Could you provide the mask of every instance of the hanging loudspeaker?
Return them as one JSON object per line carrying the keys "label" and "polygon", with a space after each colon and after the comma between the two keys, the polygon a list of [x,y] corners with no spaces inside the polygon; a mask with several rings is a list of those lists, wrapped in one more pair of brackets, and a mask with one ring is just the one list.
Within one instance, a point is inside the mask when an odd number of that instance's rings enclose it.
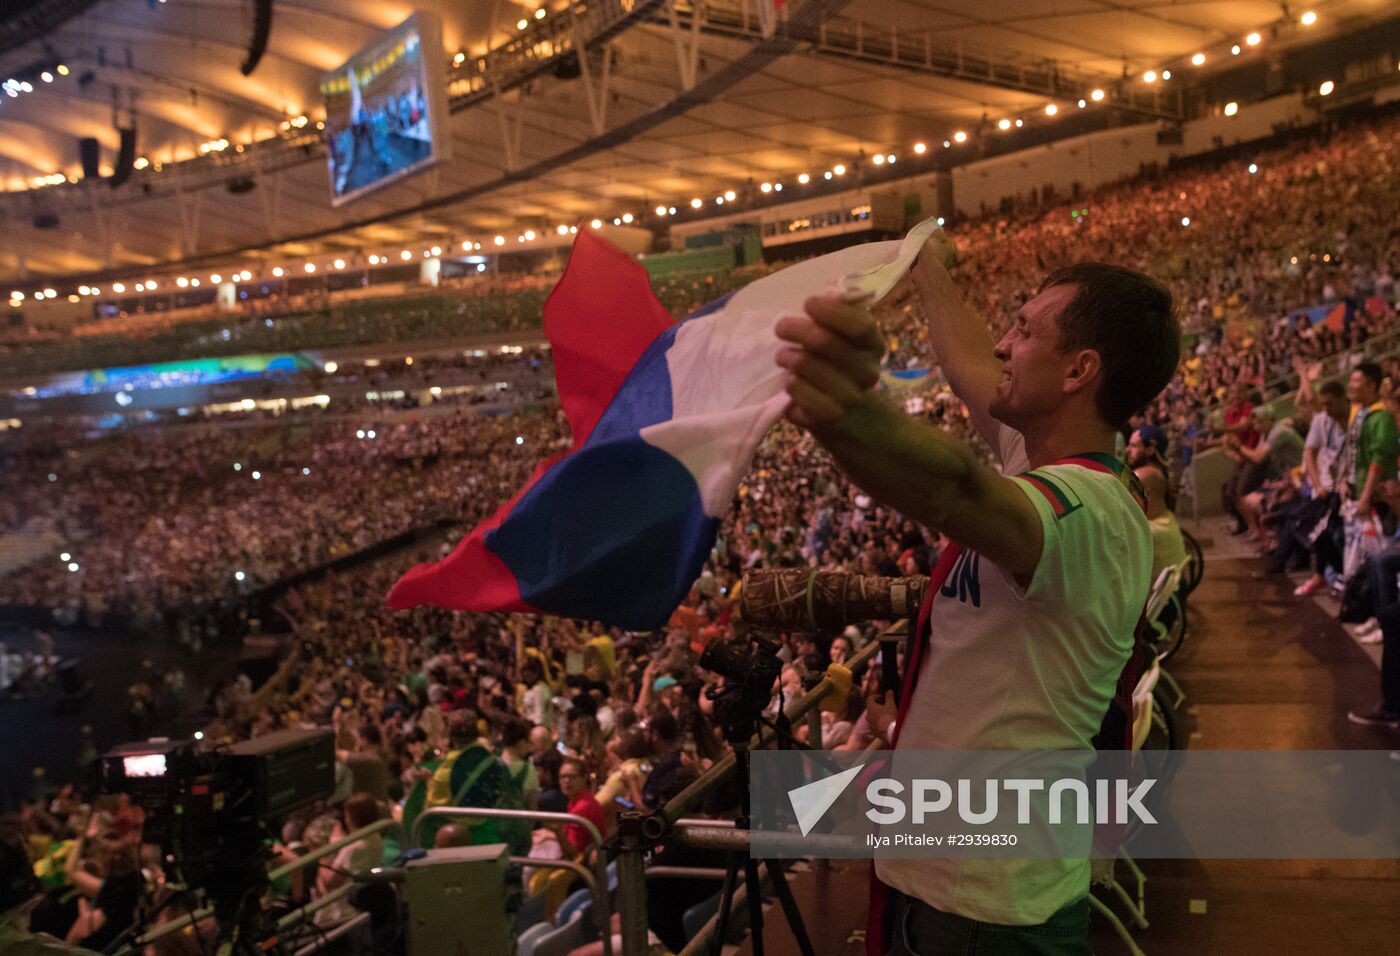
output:
{"label": "hanging loudspeaker", "polygon": [[100,146],[98,140],[92,137],[86,137],[79,140],[79,147],[80,159],[85,178],[93,179],[100,178]]}
{"label": "hanging loudspeaker", "polygon": [[135,157],[136,136],[134,127],[119,129],[120,139],[118,156],[111,181],[112,188],[117,188],[127,181],[133,170],[133,164]]}

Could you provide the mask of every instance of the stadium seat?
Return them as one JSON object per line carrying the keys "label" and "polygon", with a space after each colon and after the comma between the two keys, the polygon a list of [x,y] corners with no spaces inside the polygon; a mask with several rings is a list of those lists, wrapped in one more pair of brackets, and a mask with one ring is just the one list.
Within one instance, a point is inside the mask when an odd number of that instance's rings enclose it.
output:
{"label": "stadium seat", "polygon": [[550,922],[540,922],[530,926],[523,932],[519,936],[516,947],[516,956],[536,956],[536,946],[542,938],[556,929]]}
{"label": "stadium seat", "polygon": [[556,910],[553,922],[558,926],[562,926],[570,921],[574,913],[580,911],[587,905],[591,903],[592,897],[590,889],[584,888],[573,892]]}
{"label": "stadium seat", "polygon": [[[585,923],[585,914],[580,910],[574,913],[572,917],[566,924],[552,928],[537,939],[529,956],[564,956],[572,950],[588,941]],[[523,951],[518,950],[519,956],[524,956]]]}

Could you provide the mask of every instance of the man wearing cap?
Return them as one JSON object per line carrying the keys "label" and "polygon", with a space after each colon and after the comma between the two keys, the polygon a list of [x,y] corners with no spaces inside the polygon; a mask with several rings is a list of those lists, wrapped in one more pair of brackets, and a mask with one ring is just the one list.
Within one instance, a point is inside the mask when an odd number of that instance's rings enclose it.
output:
{"label": "man wearing cap", "polygon": [[1152,541],[1152,578],[1154,582],[1164,568],[1181,565],[1187,558],[1180,528],[1173,510],[1174,498],[1170,491],[1170,482],[1166,454],[1168,443],[1165,433],[1157,426],[1143,425],[1133,432],[1126,449],[1126,460],[1141,483],[1147,504],[1146,509]]}
{"label": "man wearing cap", "polygon": [[[1251,419],[1254,426],[1264,438],[1253,447],[1246,447],[1231,436],[1226,436],[1226,454],[1263,469],[1262,477],[1265,482],[1277,482],[1286,479],[1293,469],[1302,465],[1304,447],[1303,437],[1296,431],[1290,418],[1275,422],[1272,410],[1268,406],[1260,405],[1251,410]],[[1265,539],[1262,523],[1266,488],[1260,487],[1242,496],[1237,504],[1253,540],[1261,544]]]}

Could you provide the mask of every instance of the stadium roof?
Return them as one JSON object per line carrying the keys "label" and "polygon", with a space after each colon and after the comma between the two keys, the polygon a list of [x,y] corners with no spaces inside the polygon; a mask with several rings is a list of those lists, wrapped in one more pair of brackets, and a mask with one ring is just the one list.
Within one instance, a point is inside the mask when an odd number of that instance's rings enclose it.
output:
{"label": "stadium roof", "polygon": [[[0,79],[15,81],[0,100],[0,205],[8,240],[0,251],[0,275],[9,280],[121,273],[242,254],[273,259],[334,251],[382,251],[399,242],[491,236],[687,202],[891,151],[904,154],[918,141],[940,142],[957,130],[993,137],[1001,117],[1045,125],[1047,103],[1069,108],[1096,87],[1109,91],[1098,108],[1168,118],[1181,108],[1176,85],[1142,83],[1143,71],[1185,66],[1193,53],[1207,51],[1209,71],[1252,31],[1262,35],[1249,57],[1395,15],[1394,5],[1370,0],[1337,0],[1292,8],[1260,0],[978,0],[789,0],[772,39],[747,0],[710,0],[697,19],[689,1],[647,0],[589,0],[592,7],[621,17],[610,40],[569,5],[472,0],[420,3],[443,14],[446,51],[461,54],[453,73],[452,158],[438,168],[335,210],[329,200],[325,155],[314,125],[323,116],[319,79],[415,8],[393,0],[274,0],[267,53],[244,75],[258,0],[36,0],[0,23]],[[588,48],[583,77],[548,61],[544,70],[511,74],[505,53],[480,72],[479,57],[529,35]],[[82,180],[78,140],[96,137],[105,167],[116,162],[121,125],[135,127],[138,170],[122,185]],[[1319,18],[1304,29],[1296,21],[1307,8]],[[604,74],[603,51],[615,51]]]}

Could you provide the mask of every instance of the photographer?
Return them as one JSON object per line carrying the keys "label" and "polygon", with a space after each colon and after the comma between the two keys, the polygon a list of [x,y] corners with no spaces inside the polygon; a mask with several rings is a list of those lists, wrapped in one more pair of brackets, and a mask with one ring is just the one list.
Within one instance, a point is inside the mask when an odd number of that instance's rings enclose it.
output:
{"label": "photographer", "polygon": [[[778,364],[789,372],[789,419],[812,432],[858,485],[881,503],[942,532],[963,548],[956,573],[970,585],[934,602],[928,651],[910,681],[903,720],[883,732],[901,750],[1091,749],[1126,663],[1149,586],[1151,546],[1147,520],[1122,463],[1112,457],[1116,431],[1166,385],[1177,365],[1181,336],[1168,290],[1147,275],[1089,262],[1052,272],[1018,312],[1013,326],[994,344],[985,322],[968,308],[945,267],[952,246],[938,233],[926,245],[912,272],[915,300],[926,316],[929,342],[982,437],[1001,454],[1002,474],[981,463],[973,449],[925,422],[906,417],[876,394],[884,339],[865,306],[835,298],[808,299],[805,314],[780,319]],[[883,939],[895,939],[891,953],[987,952],[1088,954],[1088,860],[880,859],[877,877],[897,891],[883,912],[873,911],[866,944],[875,953]],[[888,728],[897,712],[888,696],[869,703],[872,724]]]}

